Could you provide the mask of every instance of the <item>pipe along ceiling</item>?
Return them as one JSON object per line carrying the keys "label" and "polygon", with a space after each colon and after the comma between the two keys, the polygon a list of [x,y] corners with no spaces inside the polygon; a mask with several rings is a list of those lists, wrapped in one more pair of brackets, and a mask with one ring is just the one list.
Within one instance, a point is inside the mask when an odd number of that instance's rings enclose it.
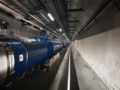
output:
{"label": "pipe along ceiling", "polygon": [[40,32],[42,31],[46,31],[50,33],[51,36],[54,36],[60,39],[73,40],[75,40],[75,38],[79,38],[84,32],[85,34],[85,30],[90,24],[104,9],[112,0],[90,0],[92,1],[86,0],[62,0],[64,1],[58,0],[1,0],[0,3],[0,10],[8,15],[13,18],[20,21],[23,25],[31,26],[36,29]]}

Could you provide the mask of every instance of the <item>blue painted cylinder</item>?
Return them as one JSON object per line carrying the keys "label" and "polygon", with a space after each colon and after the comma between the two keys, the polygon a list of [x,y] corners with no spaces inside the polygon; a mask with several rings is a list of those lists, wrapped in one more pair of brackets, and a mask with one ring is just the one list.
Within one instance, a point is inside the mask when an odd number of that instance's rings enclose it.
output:
{"label": "blue painted cylinder", "polygon": [[12,76],[12,78],[13,78],[22,73],[23,72],[24,72],[26,66],[27,56],[26,58],[27,55],[25,47],[20,43],[17,42],[17,43],[10,44],[10,46],[13,52],[14,52],[15,64],[14,68],[14,72]]}
{"label": "blue painted cylinder", "polygon": [[53,53],[55,54],[60,51],[63,47],[63,43],[60,41],[52,41],[53,47]]}
{"label": "blue painted cylinder", "polygon": [[25,71],[37,64],[44,62],[45,62],[45,59],[46,61],[48,57],[49,59],[48,52],[49,46],[48,48],[47,43],[21,43],[19,44],[12,44],[10,45],[14,53],[15,62],[15,66],[14,70],[15,70],[14,74],[11,76],[14,78]]}
{"label": "blue painted cylinder", "polygon": [[[61,41],[57,40],[51,41],[51,40],[40,36],[36,36],[28,38],[24,37],[20,37],[6,34],[0,34],[0,42],[1,47],[0,49],[2,53],[1,52],[1,57],[4,59],[0,61],[4,66],[4,71],[1,69],[0,69],[2,73],[0,73],[0,75],[3,75],[4,73],[4,77],[0,77],[0,79],[2,79],[3,84],[7,78],[13,79],[20,75],[26,71],[30,69],[34,66],[38,64],[44,64],[49,63],[50,58],[51,58],[62,49],[66,45]],[[1,85],[1,81],[0,83]]]}
{"label": "blue painted cylinder", "polygon": [[52,41],[46,38],[38,36],[36,36],[29,38],[19,37],[8,35],[2,35],[4,36],[0,37],[0,41],[5,42],[10,42],[9,45],[9,46],[14,54],[15,65],[14,66],[14,73],[12,74],[12,78],[14,78],[21,74],[27,70],[33,67],[34,65],[43,63],[45,63],[43,64],[48,63],[49,59],[62,49],[64,46],[63,42],[56,40],[57,41]]}

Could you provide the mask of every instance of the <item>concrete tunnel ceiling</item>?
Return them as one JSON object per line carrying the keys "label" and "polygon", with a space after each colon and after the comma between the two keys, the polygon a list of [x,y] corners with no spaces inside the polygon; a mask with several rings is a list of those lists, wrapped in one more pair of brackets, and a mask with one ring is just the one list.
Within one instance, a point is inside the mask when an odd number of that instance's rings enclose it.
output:
{"label": "concrete tunnel ceiling", "polygon": [[[48,31],[52,34],[55,35],[61,39],[65,39],[76,40],[74,39],[80,37],[84,30],[92,21],[93,20],[95,20],[96,16],[97,15],[98,15],[101,10],[104,9],[104,6],[113,0],[0,0],[0,3],[5,5],[7,7],[13,10],[14,12],[11,13],[17,18],[18,13],[20,17],[18,18],[28,21],[32,22],[28,24],[30,24],[32,23],[36,25],[34,26],[41,30],[42,29]],[[51,18],[49,18],[48,13],[52,15],[54,20],[51,20]],[[1,9],[3,9],[5,8],[1,6]]]}

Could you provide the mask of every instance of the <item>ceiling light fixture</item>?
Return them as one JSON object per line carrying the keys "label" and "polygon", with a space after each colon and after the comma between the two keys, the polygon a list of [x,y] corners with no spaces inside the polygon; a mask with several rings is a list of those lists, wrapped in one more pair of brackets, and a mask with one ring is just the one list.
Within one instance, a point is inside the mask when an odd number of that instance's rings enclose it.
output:
{"label": "ceiling light fixture", "polygon": [[62,29],[60,27],[59,31],[62,32]]}
{"label": "ceiling light fixture", "polygon": [[53,16],[49,13],[48,14],[49,17],[53,22],[54,20]]}

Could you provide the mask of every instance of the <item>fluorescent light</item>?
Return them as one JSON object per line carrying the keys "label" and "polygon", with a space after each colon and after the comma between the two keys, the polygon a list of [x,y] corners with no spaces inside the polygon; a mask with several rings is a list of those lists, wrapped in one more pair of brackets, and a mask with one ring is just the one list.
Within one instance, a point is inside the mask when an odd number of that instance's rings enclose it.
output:
{"label": "fluorescent light", "polygon": [[59,31],[62,32],[62,29],[60,27]]}
{"label": "fluorescent light", "polygon": [[53,16],[49,13],[48,14],[49,17],[53,22],[54,20]]}

